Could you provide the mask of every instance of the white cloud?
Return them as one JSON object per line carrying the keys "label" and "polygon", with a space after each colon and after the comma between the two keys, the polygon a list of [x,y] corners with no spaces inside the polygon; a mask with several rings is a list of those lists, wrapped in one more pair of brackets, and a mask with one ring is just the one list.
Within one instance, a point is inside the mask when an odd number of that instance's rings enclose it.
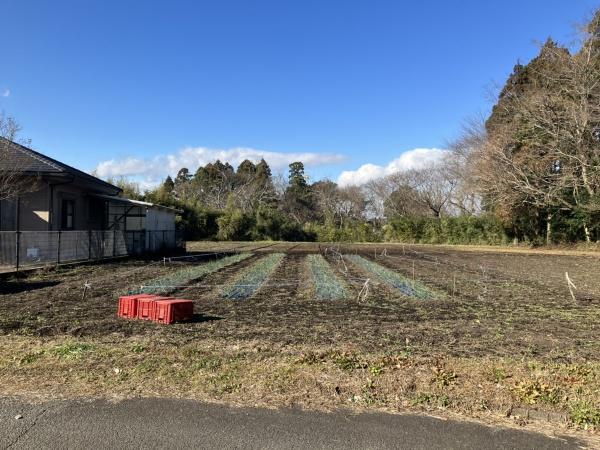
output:
{"label": "white cloud", "polygon": [[375,179],[381,178],[396,172],[405,170],[421,168],[426,166],[440,159],[449,152],[447,150],[432,148],[419,148],[403,152],[400,157],[396,158],[386,165],[382,166],[369,163],[361,166],[356,170],[352,171],[343,171],[338,178],[338,183],[340,186],[361,185]]}
{"label": "white cloud", "polygon": [[201,147],[189,147],[172,154],[162,155],[149,159],[130,157],[118,160],[113,159],[100,162],[95,169],[95,173],[102,178],[124,176],[131,177],[139,181],[142,187],[153,187],[168,175],[174,176],[183,167],[187,167],[190,171],[194,171],[200,166],[213,162],[218,159],[236,166],[246,159],[257,162],[263,157],[274,171],[284,170],[291,162],[301,161],[308,167],[338,164],[346,159],[342,154],[305,152],[306,153],[289,153],[257,150],[250,148],[212,149]]}
{"label": "white cloud", "polygon": [[11,93],[10,89],[4,89],[6,90],[2,91],[1,96],[5,98],[9,97],[11,94]]}

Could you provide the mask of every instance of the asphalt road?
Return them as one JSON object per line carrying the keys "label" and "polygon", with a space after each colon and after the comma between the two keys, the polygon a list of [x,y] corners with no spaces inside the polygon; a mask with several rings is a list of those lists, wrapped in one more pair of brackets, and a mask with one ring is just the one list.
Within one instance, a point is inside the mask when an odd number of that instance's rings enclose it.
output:
{"label": "asphalt road", "polygon": [[129,448],[245,448],[278,449],[283,448],[314,449],[383,448],[406,449],[551,449],[579,448],[578,442],[572,439],[559,439],[522,431],[497,428],[414,415],[328,413],[306,412],[295,410],[270,410],[249,408],[239,409],[184,400],[154,399],[139,399],[113,403],[102,401],[79,402],[73,401],[61,401],[32,405],[11,399],[0,399],[0,447],[5,448],[92,448],[96,449]]}

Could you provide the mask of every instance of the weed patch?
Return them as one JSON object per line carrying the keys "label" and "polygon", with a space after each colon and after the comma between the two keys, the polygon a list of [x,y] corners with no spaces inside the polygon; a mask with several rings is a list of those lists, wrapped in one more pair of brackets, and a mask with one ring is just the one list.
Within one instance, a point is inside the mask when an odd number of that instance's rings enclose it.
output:
{"label": "weed patch", "polygon": [[538,380],[527,380],[516,383],[513,392],[520,402],[527,404],[536,404],[540,403],[555,404],[559,401],[559,392],[557,388],[541,382]]}
{"label": "weed patch", "polygon": [[34,363],[36,361],[43,356],[46,352],[42,350],[40,351],[29,352],[23,356],[18,360],[20,366],[21,365],[25,365]]}
{"label": "weed patch", "polygon": [[360,361],[356,356],[352,355],[340,355],[334,359],[334,364],[342,370],[350,372],[354,370],[359,369],[366,368],[366,364]]}
{"label": "weed patch", "polygon": [[592,427],[596,428],[596,427],[600,426],[600,408],[596,407],[587,401],[579,401],[581,402],[576,402],[571,405],[571,412],[570,416],[573,423],[585,429]]}
{"label": "weed patch", "polygon": [[411,403],[412,406],[430,406],[442,408],[448,408],[451,404],[450,398],[446,395],[441,395],[430,393],[426,393],[422,392],[417,394],[412,400]]}
{"label": "weed patch", "polygon": [[434,380],[436,384],[437,384],[439,388],[443,388],[451,385],[456,380],[457,376],[454,371],[449,371],[443,368],[439,367],[433,367],[434,376]]}
{"label": "weed patch", "polygon": [[77,359],[81,357],[86,353],[91,351],[95,349],[95,345],[84,343],[68,343],[56,347],[51,350],[54,355],[64,359]]}

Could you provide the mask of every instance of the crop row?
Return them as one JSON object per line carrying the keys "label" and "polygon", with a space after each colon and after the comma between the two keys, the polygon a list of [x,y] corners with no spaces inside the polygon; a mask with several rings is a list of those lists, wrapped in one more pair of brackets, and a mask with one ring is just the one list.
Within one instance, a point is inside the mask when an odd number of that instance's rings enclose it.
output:
{"label": "crop row", "polygon": [[149,281],[146,285],[136,290],[130,292],[131,294],[138,293],[144,293],[165,295],[170,293],[189,283],[191,281],[200,278],[217,271],[223,268],[237,263],[250,257],[252,253],[240,253],[197,265],[185,268],[166,276]]}
{"label": "crop row", "polygon": [[347,258],[354,263],[371,273],[390,286],[398,290],[405,295],[421,299],[430,299],[436,297],[435,293],[417,281],[411,280],[400,274],[392,270],[373,262],[358,255],[348,255]]}
{"label": "crop row", "polygon": [[347,293],[342,283],[334,273],[329,264],[320,254],[312,254],[308,256],[308,263],[313,279],[315,286],[315,293],[316,297],[323,300],[344,299],[347,297]]}
{"label": "crop row", "polygon": [[279,265],[286,254],[280,253],[273,253],[262,258],[242,272],[235,280],[233,284],[224,287],[221,293],[222,297],[230,299],[244,299],[253,295],[270,275]]}

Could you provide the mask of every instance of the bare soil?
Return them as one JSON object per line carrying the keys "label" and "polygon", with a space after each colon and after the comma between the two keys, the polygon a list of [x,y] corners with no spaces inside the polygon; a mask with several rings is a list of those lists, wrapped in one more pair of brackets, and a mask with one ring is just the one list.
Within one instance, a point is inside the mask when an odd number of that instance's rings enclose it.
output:
{"label": "bare soil", "polygon": [[[167,262],[133,259],[31,272],[19,277],[0,277],[0,334],[4,335],[0,360],[0,376],[15,383],[5,383],[0,393],[20,394],[27,390],[23,384],[37,379],[41,390],[58,395],[106,395],[110,392],[191,397],[244,404],[281,405],[293,401],[308,407],[415,408],[451,410],[475,417],[492,414],[500,418],[515,404],[570,413],[581,401],[600,412],[600,295],[599,258],[593,254],[535,252],[405,245],[332,245],[304,243],[208,243],[190,244],[193,252],[250,251],[253,256],[188,284],[171,295],[194,300],[196,315],[192,322],[165,326],[143,321],[121,319],[116,316],[118,295],[198,261]],[[255,294],[246,300],[222,299],[222,287],[235,282],[238,273],[270,252],[286,252],[286,257]],[[423,300],[406,297],[373,274],[339,255],[357,254],[424,284],[441,295],[437,299]],[[316,300],[305,256],[320,251],[349,290],[349,299]],[[566,271],[576,287],[573,300],[566,283]],[[76,356],[58,357],[56,353],[72,347]],[[164,391],[166,377],[173,377],[172,390]],[[110,372],[128,366],[127,376]],[[368,296],[360,297],[368,280]]]}
{"label": "bare soil", "polygon": [[[350,286],[351,299],[324,301],[312,297],[311,280],[305,261],[305,253],[320,250],[316,244],[245,243],[240,246],[256,252],[252,257],[208,276],[173,294],[194,301],[197,314],[195,322],[165,327],[146,322],[124,320],[116,317],[117,295],[192,263],[184,261],[165,265],[160,261],[130,260],[34,272],[22,278],[3,279],[0,289],[0,334],[99,336],[159,335],[187,341],[209,337],[233,340],[261,340],[267,342],[325,345],[341,343],[366,351],[385,348],[394,351],[410,342],[414,350],[428,354],[433,351],[454,356],[530,356],[557,361],[584,361],[600,355],[600,277],[596,276],[600,260],[589,256],[522,254],[454,251],[446,249],[348,245],[326,253],[327,259],[340,279]],[[246,300],[227,300],[220,297],[222,285],[232,283],[240,269],[253,264],[263,252],[289,250],[284,261],[255,295]],[[372,274],[346,260],[340,261],[338,253],[356,253],[419,281],[443,294],[440,299],[426,301],[405,297]],[[209,243],[206,249],[195,246],[195,251],[239,250],[240,245]],[[567,287],[565,271],[578,287],[573,301]],[[369,295],[361,301],[357,297],[368,277]],[[86,282],[90,287],[83,299]]]}

